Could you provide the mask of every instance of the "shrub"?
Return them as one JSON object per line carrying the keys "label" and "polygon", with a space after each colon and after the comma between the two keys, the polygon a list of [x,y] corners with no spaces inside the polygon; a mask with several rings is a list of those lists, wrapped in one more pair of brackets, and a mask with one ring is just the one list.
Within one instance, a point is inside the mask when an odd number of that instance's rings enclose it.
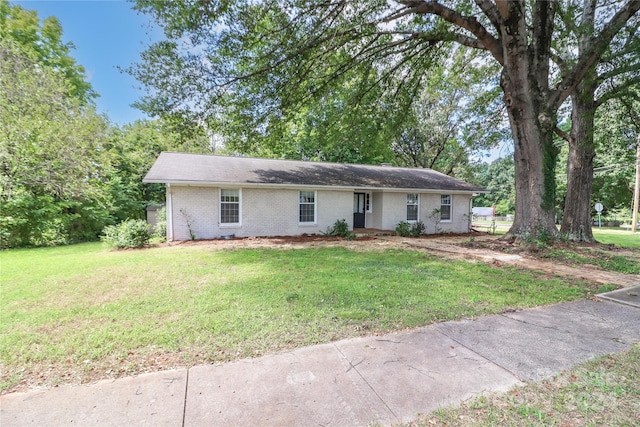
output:
{"label": "shrub", "polygon": [[408,222],[404,221],[401,221],[396,227],[395,231],[396,231],[397,235],[404,237],[406,237],[410,235],[411,231],[411,226]]}
{"label": "shrub", "polygon": [[422,221],[418,221],[414,223],[413,224],[409,232],[410,235],[414,237],[418,237],[423,234],[424,234],[426,228],[423,222]]}
{"label": "shrub", "polygon": [[142,247],[148,243],[151,236],[149,225],[143,220],[137,220],[131,219],[116,225],[104,227],[102,241],[114,248],[138,248]]}
{"label": "shrub", "polygon": [[409,236],[414,237],[418,237],[425,233],[426,227],[422,221],[417,221],[412,224],[406,221],[401,221],[396,227],[396,234],[403,237],[407,237]]}
{"label": "shrub", "polygon": [[328,227],[324,235],[329,236],[334,236],[343,237],[348,240],[351,240],[355,238],[355,234],[354,234],[349,230],[349,226],[345,219],[337,220],[332,226]]}

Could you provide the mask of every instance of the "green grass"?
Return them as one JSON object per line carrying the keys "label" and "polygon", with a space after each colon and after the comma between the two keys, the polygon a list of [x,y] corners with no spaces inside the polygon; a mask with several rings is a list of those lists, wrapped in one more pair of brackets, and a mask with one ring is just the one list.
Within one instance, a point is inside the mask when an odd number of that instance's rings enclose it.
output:
{"label": "green grass", "polygon": [[549,278],[526,270],[438,259],[420,252],[396,250],[357,252],[342,248],[216,250],[206,246],[161,247],[142,250],[110,251],[97,243],[64,247],[5,251],[0,253],[1,278],[0,353],[3,391],[22,385],[75,382],[197,363],[230,360],[358,335],[395,330],[435,322],[583,298],[596,289],[583,282],[568,284],[567,279]]}
{"label": "green grass", "polygon": [[[620,247],[633,248],[640,249],[640,232],[632,233],[629,229],[613,228],[599,228],[596,226],[592,228],[595,239],[599,242],[606,244],[613,244]],[[509,227],[497,227],[493,230],[490,222],[474,222],[474,229],[481,231],[500,235],[504,234],[508,231]],[[511,226],[511,223],[499,222],[496,224],[507,225]]]}
{"label": "green grass", "polygon": [[472,228],[478,231],[496,235],[502,235],[506,234],[510,227],[512,223],[503,221],[496,221],[494,226],[490,221],[474,221]]}
{"label": "green grass", "polygon": [[633,233],[629,230],[615,229],[609,229],[605,228],[599,229],[594,226],[593,231],[594,237],[598,242],[606,244],[613,244],[617,246],[623,247],[640,249],[640,232]]}
{"label": "green grass", "polygon": [[572,246],[568,248],[562,247],[548,247],[541,257],[546,258],[550,258],[562,263],[581,265],[592,265],[602,270],[611,271],[629,274],[640,274],[640,258],[637,249],[640,249],[640,234],[634,234],[629,231],[614,229],[602,229],[594,228],[593,232],[595,239],[600,243],[609,244],[628,249],[620,254],[618,249],[610,249],[598,247],[589,248],[591,247]]}
{"label": "green grass", "polygon": [[568,249],[548,247],[545,252],[541,257],[551,259],[565,264],[590,265],[595,265],[601,270],[618,272],[628,274],[640,274],[640,265],[637,260],[628,258],[623,256],[598,250],[595,254],[590,251],[583,253],[578,252],[578,248]]}
{"label": "green grass", "polygon": [[491,426],[495,425],[506,426],[637,426],[640,407],[640,357],[640,345],[636,345],[629,350],[621,353],[605,356],[578,366],[541,382],[515,388],[508,393],[479,397],[464,403],[458,408],[448,408],[437,410],[431,415],[410,425],[415,426]]}

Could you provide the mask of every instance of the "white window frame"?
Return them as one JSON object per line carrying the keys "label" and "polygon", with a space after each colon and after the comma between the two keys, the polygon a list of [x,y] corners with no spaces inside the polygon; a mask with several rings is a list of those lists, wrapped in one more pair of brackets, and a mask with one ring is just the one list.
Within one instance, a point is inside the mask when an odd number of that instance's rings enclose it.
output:
{"label": "white window frame", "polygon": [[[416,219],[409,219],[408,216],[408,209],[405,209],[406,222],[413,223],[418,221],[420,217],[420,194],[418,193],[406,193],[406,208],[408,208],[408,206],[416,206]],[[415,197],[416,201],[415,203],[409,203],[410,201],[410,196],[415,194],[416,198]]]}
{"label": "white window frame", "polygon": [[[220,188],[219,191],[218,201],[219,215],[219,227],[236,227],[241,226],[242,220],[242,189],[226,188]],[[223,195],[223,191],[238,191],[238,222],[234,223],[226,223],[222,222],[222,207],[223,203],[236,203],[234,202],[226,202],[222,200]]]}
{"label": "white window frame", "polygon": [[365,192],[365,212],[368,213],[372,213],[372,203],[373,205],[372,197],[372,193],[370,192]]}
{"label": "white window frame", "polygon": [[[444,223],[448,223],[452,222],[453,212],[453,195],[449,194],[441,194],[440,197],[440,221]],[[442,217],[443,211],[442,207],[444,206],[449,206],[449,218],[445,219]],[[443,197],[448,197],[449,204],[444,203],[443,202]]]}
{"label": "white window frame", "polygon": [[[297,217],[299,225],[313,225],[317,224],[317,191],[305,190],[299,190],[298,193],[298,200]],[[304,203],[301,201],[302,193],[313,193],[314,200],[313,203],[313,217],[314,215],[313,221],[300,221],[301,207],[304,205],[311,205],[311,203]]]}

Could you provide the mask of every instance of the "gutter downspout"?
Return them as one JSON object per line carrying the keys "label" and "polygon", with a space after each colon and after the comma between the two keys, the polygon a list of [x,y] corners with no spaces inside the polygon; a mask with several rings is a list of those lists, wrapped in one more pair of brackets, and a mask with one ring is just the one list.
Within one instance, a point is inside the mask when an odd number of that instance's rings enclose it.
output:
{"label": "gutter downspout", "polygon": [[171,184],[167,183],[166,186],[166,238],[167,242],[173,241],[173,208],[172,203]]}

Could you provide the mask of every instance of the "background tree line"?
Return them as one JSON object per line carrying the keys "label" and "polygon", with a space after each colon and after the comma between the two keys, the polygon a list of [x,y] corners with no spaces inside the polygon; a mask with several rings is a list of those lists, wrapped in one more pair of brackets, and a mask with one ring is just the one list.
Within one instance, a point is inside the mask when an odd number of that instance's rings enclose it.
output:
{"label": "background tree line", "polygon": [[74,45],[63,43],[61,26],[55,16],[40,20],[36,13],[0,0],[0,248],[60,244],[97,239],[105,226],[130,218],[144,218],[146,205],[164,202],[164,190],[160,185],[142,185],[142,178],[159,153],[164,150],[205,151],[204,135],[193,132],[186,135],[175,130],[178,125],[165,121],[140,121],[124,126],[114,126],[107,117],[96,114],[94,100],[97,95],[86,80],[84,69],[70,56]]}

